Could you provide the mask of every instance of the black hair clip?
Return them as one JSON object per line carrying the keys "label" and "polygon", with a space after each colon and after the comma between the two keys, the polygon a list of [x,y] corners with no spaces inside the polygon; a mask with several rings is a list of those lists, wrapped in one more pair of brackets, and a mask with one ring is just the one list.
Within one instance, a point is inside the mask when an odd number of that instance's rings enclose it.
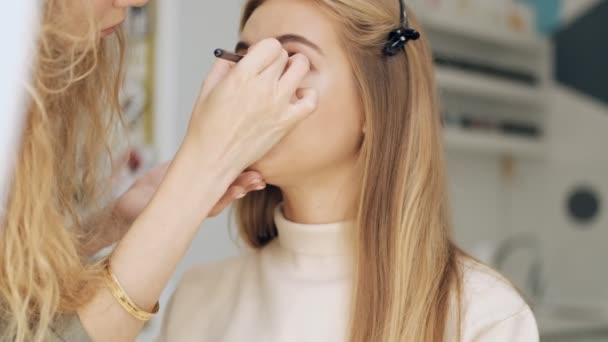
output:
{"label": "black hair clip", "polygon": [[401,12],[401,27],[397,29],[390,32],[387,42],[384,49],[384,54],[388,56],[394,56],[401,52],[408,41],[413,40],[418,40],[420,37],[420,33],[414,29],[409,28],[409,22],[406,7],[404,3],[404,0],[400,0]]}
{"label": "black hair clip", "polygon": [[384,49],[385,55],[390,56],[394,56],[401,52],[408,41],[412,40],[416,40],[420,38],[420,33],[414,29],[408,28],[403,28],[392,31],[389,35],[388,41]]}

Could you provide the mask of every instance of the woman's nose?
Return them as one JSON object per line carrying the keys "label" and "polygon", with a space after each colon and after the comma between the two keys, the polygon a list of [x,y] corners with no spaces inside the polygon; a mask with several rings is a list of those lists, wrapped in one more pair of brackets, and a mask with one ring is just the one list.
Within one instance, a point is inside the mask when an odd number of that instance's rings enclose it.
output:
{"label": "woman's nose", "polygon": [[132,7],[141,7],[147,4],[149,0],[115,0],[114,2],[114,6],[117,7],[123,8]]}

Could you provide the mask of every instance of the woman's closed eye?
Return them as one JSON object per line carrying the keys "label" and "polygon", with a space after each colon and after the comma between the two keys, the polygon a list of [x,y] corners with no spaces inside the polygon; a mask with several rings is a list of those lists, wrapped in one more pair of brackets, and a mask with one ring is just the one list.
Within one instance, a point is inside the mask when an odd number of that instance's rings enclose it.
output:
{"label": "woman's closed eye", "polygon": [[[299,53],[305,55],[309,60],[311,64],[311,70],[315,70],[315,62],[318,62],[321,57],[325,56],[325,53],[319,45],[301,35],[290,33],[292,34],[284,34],[277,37],[276,38],[283,46],[288,53],[289,57],[291,57]],[[240,40],[235,47],[235,51],[240,54],[245,54],[251,45],[247,40]]]}
{"label": "woman's closed eye", "polygon": [[[288,54],[289,59],[290,58],[298,54],[300,54],[305,55],[308,59],[309,57],[310,65],[310,70],[312,71],[316,70],[315,66],[309,55],[300,51],[294,50],[296,49],[291,49],[285,48]],[[248,52],[248,48],[246,49],[237,47],[237,49],[235,49],[235,53],[239,55],[245,56]]]}

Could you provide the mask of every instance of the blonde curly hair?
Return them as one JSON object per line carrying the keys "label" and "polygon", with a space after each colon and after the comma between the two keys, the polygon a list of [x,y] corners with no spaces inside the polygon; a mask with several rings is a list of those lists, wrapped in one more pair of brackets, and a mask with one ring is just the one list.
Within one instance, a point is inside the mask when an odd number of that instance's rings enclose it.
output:
{"label": "blonde curly hair", "polygon": [[14,171],[6,208],[0,221],[0,341],[43,341],[49,335],[51,323],[61,314],[72,312],[90,299],[101,279],[101,266],[88,264],[82,248],[94,236],[83,225],[83,214],[96,209],[109,185],[101,174],[101,162],[110,160],[110,135],[120,118],[118,95],[124,46],[124,39],[121,31],[112,39],[100,39],[98,25],[89,1],[45,0],[43,4],[42,23],[37,42],[38,54],[33,67],[33,76],[28,87],[30,103],[17,161]]}

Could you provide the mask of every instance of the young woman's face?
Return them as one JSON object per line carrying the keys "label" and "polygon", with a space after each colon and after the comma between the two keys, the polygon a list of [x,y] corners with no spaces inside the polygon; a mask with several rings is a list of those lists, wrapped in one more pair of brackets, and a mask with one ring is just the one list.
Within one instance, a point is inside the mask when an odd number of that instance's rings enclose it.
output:
{"label": "young woman's face", "polygon": [[112,34],[117,25],[121,24],[126,18],[126,12],[129,7],[140,7],[145,5],[149,0],[94,0],[95,10],[101,31],[101,36],[103,37]]}
{"label": "young woman's face", "polygon": [[311,63],[311,70],[303,82],[302,88],[315,88],[320,96],[317,110],[305,119],[268,154],[251,168],[261,172],[269,183],[280,186],[295,184],[304,178],[322,176],[330,172],[352,166],[357,156],[362,138],[363,126],[362,113],[351,68],[345,52],[342,48],[337,32],[330,18],[312,2],[304,0],[268,0],[255,11],[244,27],[237,49],[238,53],[244,54],[249,46],[264,38],[273,37],[279,39],[290,55],[300,53],[308,57]]}

